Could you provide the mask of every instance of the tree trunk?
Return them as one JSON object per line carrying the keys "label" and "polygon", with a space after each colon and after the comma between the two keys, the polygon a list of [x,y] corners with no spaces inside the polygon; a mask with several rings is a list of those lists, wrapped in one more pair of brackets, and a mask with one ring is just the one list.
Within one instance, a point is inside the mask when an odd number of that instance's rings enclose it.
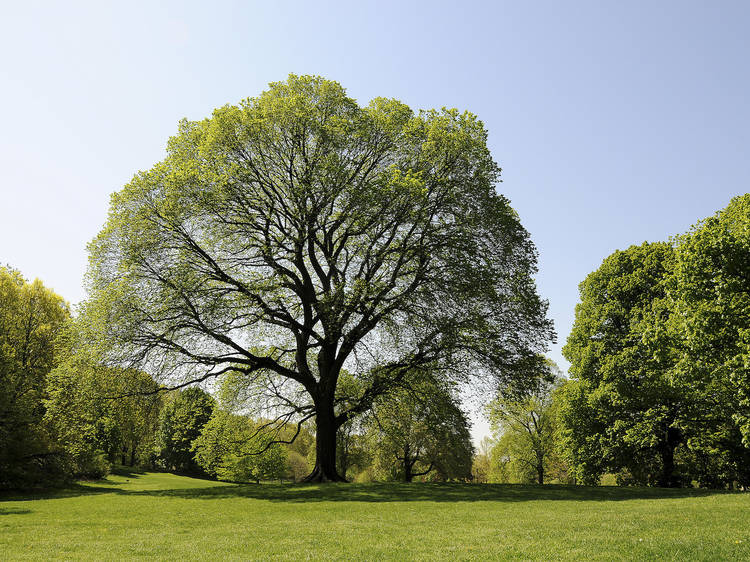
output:
{"label": "tree trunk", "polygon": [[660,453],[662,462],[662,471],[657,481],[657,486],[664,487],[675,487],[679,486],[679,482],[674,477],[675,466],[674,459],[674,453],[675,449],[681,440],[681,434],[679,430],[675,428],[669,427],[666,431],[666,438],[661,447]]}
{"label": "tree trunk", "polygon": [[346,482],[345,478],[338,474],[336,466],[336,435],[338,429],[335,418],[332,400],[322,399],[316,401],[316,465],[311,473],[302,482]]}
{"label": "tree trunk", "polygon": [[538,480],[538,484],[544,484],[544,468],[542,465],[538,465],[537,468]]}
{"label": "tree trunk", "polygon": [[408,483],[413,482],[413,476],[412,469],[414,462],[410,458],[410,449],[408,443],[404,450],[404,464],[403,462],[404,470],[404,481]]}

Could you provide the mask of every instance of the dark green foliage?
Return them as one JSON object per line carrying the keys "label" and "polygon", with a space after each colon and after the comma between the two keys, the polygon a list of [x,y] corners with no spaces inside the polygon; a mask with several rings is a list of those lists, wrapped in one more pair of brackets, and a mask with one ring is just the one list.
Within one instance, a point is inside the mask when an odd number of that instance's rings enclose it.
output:
{"label": "dark green foliage", "polygon": [[563,352],[571,364],[570,373],[574,380],[564,392],[569,402],[562,408],[563,436],[570,461],[582,481],[595,480],[604,471],[617,473],[623,482],[667,486],[680,485],[681,479],[675,459],[675,448],[686,443],[680,420],[685,411],[682,389],[671,378],[672,355],[662,347],[666,340],[654,337],[659,324],[669,319],[669,308],[663,303],[667,295],[666,281],[674,265],[674,251],[671,245],[664,243],[645,244],[613,253],[580,286],[581,302],[576,308],[576,321]]}
{"label": "dark green foliage", "polygon": [[713,485],[737,482],[744,486],[750,485],[750,193],[733,199],[728,207],[698,224],[689,232],[678,239],[677,260],[673,282],[673,305],[675,312],[672,328],[673,338],[681,351],[675,369],[675,377],[688,392],[692,406],[684,424],[690,435],[689,444],[701,468],[697,476],[704,483]]}
{"label": "dark green foliage", "polygon": [[617,473],[620,483],[671,486],[688,485],[693,481],[708,487],[750,486],[750,367],[750,194],[734,199],[729,206],[671,243],[646,244],[613,254],[581,284],[581,301],[576,310],[576,321],[563,352],[570,361],[573,380],[564,386],[561,410],[563,449],[580,480],[594,482],[605,471]]}
{"label": "dark green foliage", "polygon": [[211,417],[215,406],[215,401],[208,393],[197,387],[191,387],[179,392],[168,398],[160,413],[155,445],[157,458],[157,462],[166,469],[186,473],[198,473],[202,472],[194,457],[193,443],[199,436],[203,428]]}

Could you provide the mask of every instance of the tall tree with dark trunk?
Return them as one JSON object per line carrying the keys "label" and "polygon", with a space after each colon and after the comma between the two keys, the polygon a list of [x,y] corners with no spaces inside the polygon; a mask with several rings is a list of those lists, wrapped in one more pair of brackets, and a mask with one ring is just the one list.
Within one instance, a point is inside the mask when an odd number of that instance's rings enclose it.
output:
{"label": "tall tree with dark trunk", "polygon": [[[196,122],[184,121],[168,146],[168,158],[139,175],[113,197],[107,225],[90,246],[90,297],[85,312],[97,319],[110,363],[136,363],[173,387],[231,372],[243,376],[273,431],[292,421],[315,419],[317,460],[310,481],[340,480],[335,459],[337,429],[399,383],[408,372],[425,365],[459,380],[480,373],[501,382],[531,380],[539,355],[554,334],[535,286],[536,250],[508,201],[494,191],[501,172],[486,146],[487,131],[473,114],[449,110],[415,112],[396,100],[379,98],[362,108],[334,81],[293,75],[257,97],[216,110],[211,118]],[[357,395],[342,393],[337,382],[344,367],[358,380]]]}

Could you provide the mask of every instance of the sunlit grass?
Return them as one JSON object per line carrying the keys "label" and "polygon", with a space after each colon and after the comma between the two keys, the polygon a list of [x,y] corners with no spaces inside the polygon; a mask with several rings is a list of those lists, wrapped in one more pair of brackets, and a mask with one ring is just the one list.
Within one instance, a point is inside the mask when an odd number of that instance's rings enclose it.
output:
{"label": "sunlit grass", "polygon": [[115,474],[105,481],[84,484],[68,490],[33,496],[6,496],[0,499],[0,559],[110,559],[156,558],[161,560],[228,559],[457,559],[610,560],[615,559],[750,560],[750,494],[710,493],[703,491],[543,486],[432,484],[232,485],[165,474]]}

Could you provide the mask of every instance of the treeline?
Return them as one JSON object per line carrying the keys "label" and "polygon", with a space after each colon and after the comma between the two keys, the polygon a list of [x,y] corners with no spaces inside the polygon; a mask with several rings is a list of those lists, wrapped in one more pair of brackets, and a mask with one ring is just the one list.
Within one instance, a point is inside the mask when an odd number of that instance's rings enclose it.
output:
{"label": "treeline", "polygon": [[[60,485],[73,479],[101,479],[116,465],[163,470],[238,482],[284,479],[298,482],[311,472],[315,464],[315,437],[309,425],[257,414],[257,404],[243,395],[247,385],[235,375],[223,377],[211,393],[196,386],[170,391],[156,383],[150,375],[140,370],[104,366],[97,348],[83,341],[82,334],[92,328],[78,326],[64,300],[37,280],[29,284],[18,271],[0,267],[0,488],[22,488]],[[350,480],[469,480],[473,454],[468,421],[458,406],[454,391],[433,378],[423,376],[375,403],[371,411],[340,428],[337,441],[339,472]]]}
{"label": "treeline", "polygon": [[[474,453],[467,420],[457,403],[456,392],[439,377],[422,371],[403,378],[401,386],[373,401],[373,406],[338,429],[337,471],[350,480],[472,480],[476,482],[546,482],[727,488],[750,486],[750,194],[734,199],[727,208],[667,242],[646,243],[613,253],[581,283],[574,325],[563,351],[571,366],[568,380],[550,362],[535,384],[502,388],[487,410],[495,434]],[[97,326],[77,327],[64,300],[37,281],[30,283],[12,269],[0,267],[0,488],[49,485],[77,478],[99,478],[118,464],[189,473],[232,481],[301,480],[314,469],[316,452],[311,420],[298,426],[294,418],[274,418],[274,412],[246,396],[252,382],[226,376],[209,392],[195,386],[168,392],[143,371],[102,366],[103,351],[84,343],[80,334]],[[337,404],[362,394],[356,379],[342,371]]]}
{"label": "treeline", "polygon": [[750,486],[750,194],[733,199],[728,207],[667,242],[646,243],[613,253],[581,283],[574,325],[562,352],[571,364],[569,381],[560,380],[518,398],[498,399],[489,410],[499,435],[481,451],[474,471],[480,479],[500,481],[540,481],[547,472],[555,481],[598,484],[604,475],[612,475],[618,484],[726,488]]}

